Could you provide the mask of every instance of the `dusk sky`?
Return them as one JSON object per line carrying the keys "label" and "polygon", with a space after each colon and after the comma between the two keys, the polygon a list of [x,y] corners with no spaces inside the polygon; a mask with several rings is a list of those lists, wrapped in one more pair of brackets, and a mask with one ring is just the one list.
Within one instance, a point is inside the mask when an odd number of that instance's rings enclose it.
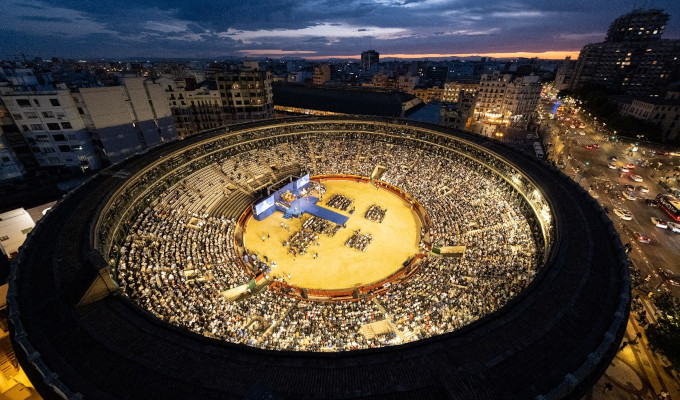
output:
{"label": "dusk sky", "polygon": [[671,15],[663,38],[680,39],[680,0],[636,1],[568,0],[558,1],[532,0],[512,2],[492,0],[317,0],[303,1],[281,0],[232,1],[124,0],[1,0],[0,5],[2,44],[0,48],[0,58],[13,58],[23,52],[27,57],[108,58],[138,57],[215,58],[252,56],[295,57],[322,59],[333,57],[358,57],[361,51],[374,49],[381,53],[381,59],[392,57],[428,58],[475,55],[506,56],[538,56],[542,58],[561,58],[570,54],[576,56],[584,44],[603,40],[608,26],[614,19],[638,6],[662,9]]}

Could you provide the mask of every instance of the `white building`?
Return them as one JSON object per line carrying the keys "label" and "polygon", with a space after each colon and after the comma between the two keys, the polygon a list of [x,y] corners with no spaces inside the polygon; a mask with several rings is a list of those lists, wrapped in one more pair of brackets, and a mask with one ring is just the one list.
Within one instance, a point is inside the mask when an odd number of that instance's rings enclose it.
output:
{"label": "white building", "polygon": [[313,77],[313,84],[318,85],[322,85],[331,80],[331,75],[330,66],[327,64],[323,64],[314,68]]}
{"label": "white building", "polygon": [[54,88],[42,87],[37,90],[28,90],[23,87],[2,87],[0,93],[5,106],[23,135],[40,166],[47,167],[51,166],[87,169],[96,169],[100,167],[100,162],[90,134],[86,128],[82,118],[83,109],[74,104],[70,90],[64,86],[60,85]]}
{"label": "white building", "polygon": [[163,143],[177,139],[177,133],[174,127],[170,107],[167,101],[165,89],[161,84],[145,78],[125,78],[123,86],[83,88],[78,93],[74,93],[74,98],[77,103],[82,105],[82,117],[86,125],[93,132],[93,138],[101,149],[103,158],[112,163],[116,163],[135,154]]}
{"label": "white building", "polygon": [[662,137],[664,141],[672,141],[679,137],[680,133],[680,92],[676,91],[669,91],[664,98],[645,97],[633,100],[629,103],[620,104],[619,113],[624,116],[631,116],[658,126]]}
{"label": "white building", "polygon": [[19,248],[25,240],[27,235],[33,228],[35,224],[28,212],[22,208],[0,213],[0,251],[9,258],[13,258],[18,252]]}
{"label": "white building", "polygon": [[468,95],[475,96],[479,88],[479,84],[470,83],[450,82],[445,82],[441,98],[441,102],[456,103],[459,101],[459,96],[463,91],[463,94]]}
{"label": "white building", "polygon": [[170,108],[178,136],[183,138],[204,130],[218,127],[224,125],[225,121],[222,114],[222,102],[215,81],[205,81],[200,85],[192,78],[184,79],[162,78],[157,81],[165,88],[167,102]]}
{"label": "white building", "polygon": [[273,118],[274,112],[273,96],[270,72],[260,70],[251,66],[245,65],[239,68],[232,68],[223,72],[216,73],[216,80],[222,104],[224,116],[228,124],[247,120],[253,120]]}
{"label": "white building", "polygon": [[480,82],[474,114],[477,120],[505,125],[520,120],[528,120],[536,111],[542,88],[537,76],[532,75],[520,77],[513,79],[511,75],[502,75],[497,71],[491,75],[483,74]]}

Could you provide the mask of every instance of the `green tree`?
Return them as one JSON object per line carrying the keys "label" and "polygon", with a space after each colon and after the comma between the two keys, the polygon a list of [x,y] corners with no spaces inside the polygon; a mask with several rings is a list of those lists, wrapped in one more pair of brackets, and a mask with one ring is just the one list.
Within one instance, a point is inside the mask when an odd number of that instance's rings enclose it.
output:
{"label": "green tree", "polygon": [[661,314],[658,319],[657,323],[651,326],[647,330],[647,335],[651,346],[665,355],[673,364],[676,368],[680,367],[680,301],[669,293],[664,293],[655,298],[655,303]]}

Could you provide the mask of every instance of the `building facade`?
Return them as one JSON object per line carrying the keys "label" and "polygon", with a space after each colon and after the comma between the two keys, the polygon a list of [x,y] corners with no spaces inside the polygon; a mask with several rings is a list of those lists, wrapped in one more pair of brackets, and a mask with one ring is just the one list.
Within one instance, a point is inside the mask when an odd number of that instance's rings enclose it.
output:
{"label": "building facade", "polygon": [[505,124],[532,117],[536,111],[542,87],[538,80],[538,76],[532,75],[514,78],[510,74],[501,75],[498,71],[490,75],[486,74],[482,75],[477,95],[474,114],[476,119],[501,124]]}
{"label": "building facade", "polygon": [[464,130],[469,127],[473,114],[476,94],[461,90],[458,95],[456,103],[447,103],[442,106],[440,110],[440,124],[446,126],[458,129]]}
{"label": "building facade", "polygon": [[84,88],[74,95],[75,102],[83,105],[79,109],[86,126],[93,133],[93,139],[100,149],[102,158],[111,163],[116,163],[137,153],[167,142],[177,139],[177,133],[173,124],[172,114],[166,99],[165,88],[159,83],[143,78],[126,78],[122,86]]}
{"label": "building facade", "polygon": [[680,40],[664,40],[661,36],[669,15],[659,10],[636,10],[619,18],[612,23],[604,42],[589,44],[582,49],[569,88],[574,89],[589,84],[603,85],[610,90],[635,96],[660,96],[664,94],[669,84],[680,79]]}
{"label": "building facade", "polygon": [[443,91],[441,97],[441,102],[454,103],[458,103],[459,101],[461,92],[467,95],[472,95],[473,99],[476,94],[480,85],[472,83],[448,82],[444,84]]}
{"label": "building facade", "polygon": [[575,68],[577,64],[577,60],[571,60],[571,56],[567,56],[562,65],[559,66],[557,70],[554,85],[554,89],[558,91],[562,90],[567,89],[571,86],[571,82],[573,77]]}
{"label": "building facade", "polygon": [[233,123],[243,121],[273,118],[274,112],[274,107],[270,73],[253,66],[245,66],[216,73],[216,79],[226,123]]}
{"label": "building facade", "polygon": [[313,76],[313,84],[318,85],[322,85],[330,81],[331,77],[331,72],[329,64],[322,64],[322,65],[314,67]]}
{"label": "building facade", "polygon": [[197,85],[195,79],[191,78],[182,79],[162,78],[158,81],[165,88],[167,101],[172,113],[173,121],[180,138],[188,137],[198,132],[224,125],[225,121],[222,110],[222,101],[215,81],[209,80]]}
{"label": "building facade", "polygon": [[70,90],[63,86],[59,85],[55,87],[44,87],[37,90],[29,90],[24,87],[3,88],[2,97],[5,106],[9,112],[40,167],[65,167],[84,170],[97,169],[102,165],[99,158],[90,133],[87,129],[82,117],[83,108],[74,103]]}
{"label": "building facade", "polygon": [[624,116],[631,116],[636,118],[656,125],[659,129],[661,136],[664,141],[672,141],[680,138],[680,92],[676,91],[669,91],[664,98],[639,98],[619,105],[619,113]]}

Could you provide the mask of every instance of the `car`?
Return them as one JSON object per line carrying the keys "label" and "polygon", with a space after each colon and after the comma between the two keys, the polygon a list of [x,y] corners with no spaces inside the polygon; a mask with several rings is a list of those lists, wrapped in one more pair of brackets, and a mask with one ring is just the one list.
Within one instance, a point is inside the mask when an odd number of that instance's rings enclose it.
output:
{"label": "car", "polygon": [[668,226],[665,221],[655,217],[651,217],[650,219],[653,224],[657,227],[663,229],[667,229],[668,227]]}
{"label": "car", "polygon": [[635,187],[636,190],[642,193],[648,193],[649,191],[649,190],[646,186],[640,185],[639,185]]}
{"label": "car", "polygon": [[619,167],[619,171],[622,173],[628,173],[629,171],[629,169],[625,167]]}
{"label": "car", "polygon": [[636,199],[636,195],[635,197],[634,193],[626,191],[623,191],[622,194],[623,198],[625,198],[626,200],[635,201]]}
{"label": "car", "polygon": [[680,223],[679,223],[671,221],[667,222],[668,227],[670,228],[672,232],[676,233],[680,233]]}
{"label": "car", "polygon": [[584,136],[587,134],[583,131],[579,131],[578,134],[582,136]]}
{"label": "car", "polygon": [[599,148],[600,146],[599,144],[595,143],[591,145],[594,147],[592,148]]}
{"label": "car", "polygon": [[646,244],[649,244],[651,241],[651,239],[647,236],[643,234],[636,232],[635,235],[637,238],[638,242]]}
{"label": "car", "polygon": [[680,274],[677,274],[672,271],[668,269],[658,268],[659,275],[666,279],[680,279]]}
{"label": "car", "polygon": [[613,213],[623,220],[632,220],[632,216],[631,212],[625,209],[619,208],[615,208]]}
{"label": "car", "polygon": [[626,184],[625,186],[624,184],[624,187],[627,191],[632,192],[633,192],[635,188],[631,185]]}
{"label": "car", "polygon": [[588,149],[593,149],[593,146],[589,144],[588,145],[584,145],[585,148]]}
{"label": "car", "polygon": [[579,127],[580,129],[584,129],[585,127],[585,125],[584,124],[580,124]]}
{"label": "car", "polygon": [[610,156],[609,159],[610,161],[614,162],[618,161],[618,158],[615,156]]}
{"label": "car", "polygon": [[633,181],[638,182],[643,182],[643,178],[639,175],[631,175],[631,177],[630,177]]}
{"label": "car", "polygon": [[654,207],[658,206],[658,202],[654,199],[646,199],[645,202],[646,205]]}
{"label": "car", "polygon": [[575,129],[576,127],[576,126],[572,124],[571,126],[570,124],[570,128],[572,129]]}
{"label": "car", "polygon": [[611,169],[617,169],[616,165],[615,165],[611,163],[607,163],[607,167]]}
{"label": "car", "polygon": [[635,168],[635,164],[631,163],[627,163],[626,166],[626,167],[630,169],[634,169]]}
{"label": "car", "polygon": [[669,153],[668,151],[662,150],[657,150],[654,152],[656,155],[663,156],[670,154]]}

